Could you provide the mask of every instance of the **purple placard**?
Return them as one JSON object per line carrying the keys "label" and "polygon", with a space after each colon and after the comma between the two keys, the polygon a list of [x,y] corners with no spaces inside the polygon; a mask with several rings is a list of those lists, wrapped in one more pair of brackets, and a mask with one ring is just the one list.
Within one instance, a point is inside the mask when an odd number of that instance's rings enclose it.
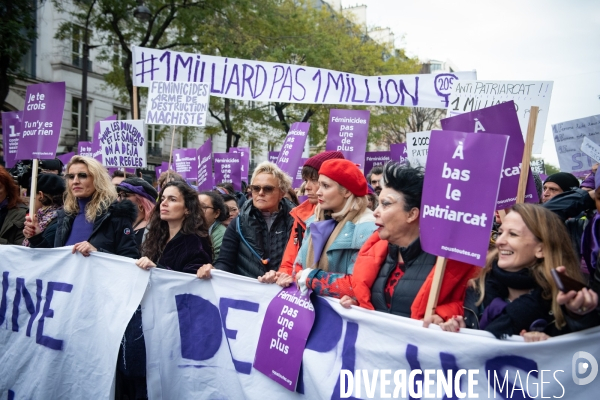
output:
{"label": "purple placard", "polygon": [[162,172],[162,166],[155,166],[155,173],[157,181],[160,176]]}
{"label": "purple placard", "polygon": [[22,131],[22,127],[23,111],[13,111],[11,112],[2,112],[2,122],[3,138],[4,154],[5,168],[12,168],[18,160],[16,156]]}
{"label": "purple placard", "polygon": [[301,158],[300,161],[296,174],[293,181],[293,188],[300,188],[303,182],[302,175],[302,171],[304,164],[308,159],[309,158]]}
{"label": "purple placard", "polygon": [[376,152],[365,152],[364,171],[365,176],[370,172],[373,167],[378,166],[384,166],[387,162],[391,160],[391,151],[378,151]]}
{"label": "purple placard", "polygon": [[[100,121],[97,121],[94,125],[94,131],[92,139],[92,152],[93,156],[97,161],[102,162],[102,157],[99,137],[100,135]],[[104,121],[117,120],[117,114],[108,117],[103,120]]]}
{"label": "purple placard", "polygon": [[174,170],[178,173],[185,179],[197,180],[198,174],[197,149],[193,148],[186,148],[184,149],[177,149],[173,150],[173,160]]}
{"label": "purple placard", "polygon": [[202,146],[198,148],[197,153],[198,170],[197,183],[199,192],[212,190],[214,186],[213,177],[212,152],[212,142],[209,137]]}
{"label": "purple placard", "polygon": [[283,144],[276,163],[281,169],[291,177],[294,178],[301,162],[302,155],[310,126],[310,124],[305,122],[297,122],[292,124]]}
{"label": "purple placard", "polygon": [[92,142],[86,141],[82,141],[78,143],[78,155],[83,156],[89,157],[93,157],[93,151]]}
{"label": "purple placard", "polygon": [[[443,130],[470,132],[481,132],[508,135],[510,138],[501,174],[501,184],[498,196],[496,210],[505,209],[515,204],[520,176],[521,165],[524,149],[524,142],[515,108],[514,102],[511,101],[441,120]],[[539,201],[533,177],[530,171],[528,175],[525,198],[525,202],[538,203]],[[479,160],[485,161],[485,157]]]}
{"label": "purple placard", "polygon": [[271,301],[265,313],[257,346],[253,367],[292,392],[296,389],[302,359],[307,340],[313,325],[315,317],[314,308],[309,297],[310,291],[303,296],[294,282],[288,288],[284,288]]}
{"label": "purple placard", "polygon": [[58,144],[61,131],[65,103],[66,89],[65,82],[55,82],[27,86],[23,117],[22,133],[17,152],[17,159],[23,160],[30,159],[54,159]]}
{"label": "purple placard", "polygon": [[248,176],[249,172],[250,148],[248,147],[232,147],[229,149],[229,153],[236,153],[240,154],[241,158],[241,179],[247,183],[249,178]]}
{"label": "purple placard", "polygon": [[500,184],[500,175],[509,139],[507,135],[471,133],[435,130],[431,133],[421,205],[420,230],[421,245],[425,252],[479,266],[484,266],[488,249],[496,202]]}
{"label": "purple placard", "polygon": [[63,164],[63,173],[66,172],[66,167],[69,162],[71,159],[75,154],[75,152],[71,152],[61,155],[57,156],[56,158],[60,160]]}
{"label": "purple placard", "polygon": [[277,151],[272,151],[268,152],[268,161],[274,163],[276,163],[279,156],[279,152]]}
{"label": "purple placard", "polygon": [[213,153],[214,161],[214,180],[215,184],[226,182],[232,183],[233,186],[236,191],[241,191],[241,155],[238,153]]}
{"label": "purple placard", "polygon": [[369,110],[330,109],[326,149],[328,151],[341,151],[345,158],[358,165],[361,170],[364,170],[364,164],[370,115]]}
{"label": "purple placard", "polygon": [[406,163],[408,160],[407,147],[406,143],[398,143],[396,144],[391,144],[390,146],[391,160],[395,162],[398,162],[402,164]]}
{"label": "purple placard", "polygon": [[298,196],[299,203],[301,204],[306,201],[308,200],[308,196],[304,196],[305,195],[301,196]]}

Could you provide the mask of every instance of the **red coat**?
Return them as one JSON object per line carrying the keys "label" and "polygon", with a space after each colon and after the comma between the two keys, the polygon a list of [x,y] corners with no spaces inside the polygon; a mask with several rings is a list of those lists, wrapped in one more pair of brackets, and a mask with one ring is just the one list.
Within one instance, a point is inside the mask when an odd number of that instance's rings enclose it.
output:
{"label": "red coat", "polygon": [[302,226],[302,236],[306,230],[306,221],[312,214],[313,216],[316,204],[311,204],[308,199],[301,204],[290,211],[290,215],[294,218],[294,221],[289,239],[278,271],[285,273],[293,277],[300,269],[293,270],[293,266],[299,251],[301,240],[297,237],[298,233],[298,226]]}

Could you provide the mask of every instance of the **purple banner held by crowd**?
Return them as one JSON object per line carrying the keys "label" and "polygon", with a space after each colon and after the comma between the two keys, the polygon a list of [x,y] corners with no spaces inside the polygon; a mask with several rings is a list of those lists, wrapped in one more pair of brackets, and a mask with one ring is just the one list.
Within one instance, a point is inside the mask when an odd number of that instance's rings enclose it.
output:
{"label": "purple banner held by crowd", "polygon": [[279,152],[277,151],[269,151],[268,154],[268,161],[274,163],[276,163],[279,156]]}
{"label": "purple banner held by crowd", "polygon": [[421,243],[423,250],[429,253],[482,267],[485,263],[495,211],[495,206],[500,184],[500,175],[509,139],[508,135],[470,133],[433,130],[431,134],[429,146],[427,166],[421,203],[420,232]]}
{"label": "purple banner held by crowd", "polygon": [[247,183],[249,178],[248,176],[249,172],[250,148],[248,147],[232,147],[229,149],[229,153],[236,153],[240,154],[241,172],[241,179]]}
{"label": "purple banner held by crowd", "polygon": [[340,151],[344,156],[347,159],[358,165],[361,170],[364,170],[364,164],[370,116],[370,112],[366,110],[331,109],[329,119],[326,147],[326,151]]}
{"label": "purple banner held by crowd", "polygon": [[212,150],[212,142],[210,138],[202,145],[198,148],[197,153],[198,172],[197,179],[197,184],[199,192],[212,190],[214,186],[213,177]]}
{"label": "purple banner held by crowd", "polygon": [[292,124],[279,153],[279,156],[276,163],[281,169],[291,177],[294,178],[301,162],[302,155],[310,126],[310,124],[305,122],[297,122]]}
{"label": "purple banner held by crowd", "polygon": [[[515,204],[520,177],[522,160],[524,149],[524,142],[515,108],[514,102],[511,101],[441,120],[443,130],[467,132],[481,132],[506,135],[510,138],[503,166],[501,172],[501,184],[498,196],[496,210],[505,209]],[[533,177],[530,171],[528,177],[525,198],[525,202],[538,203],[538,197]],[[487,163],[486,159],[482,157],[483,162]]]}
{"label": "purple banner held by crowd", "polygon": [[408,160],[407,147],[407,143],[399,143],[395,144],[391,144],[390,147],[390,152],[391,160],[395,162],[400,162],[398,163],[405,164]]}
{"label": "purple banner held by crowd", "polygon": [[22,125],[23,111],[14,111],[10,112],[2,112],[2,128],[3,136],[4,154],[5,168],[12,168],[18,160],[16,156],[18,149],[19,142],[22,132]]}
{"label": "purple banner held by crowd", "polygon": [[193,148],[187,148],[183,149],[177,149],[173,150],[173,158],[174,170],[179,174],[185,179],[189,179],[196,180],[198,175],[197,149]]}
{"label": "purple banner held by crowd", "polygon": [[22,133],[17,152],[17,159],[23,160],[30,159],[54,159],[60,136],[65,104],[66,89],[65,82],[55,82],[31,85],[27,86],[23,116]]}
{"label": "purple banner held by crowd", "polygon": [[272,299],[265,313],[256,351],[253,367],[290,391],[294,392],[297,384],[303,355],[307,340],[313,325],[315,317],[315,312],[309,296],[311,291],[304,295],[299,291],[295,283],[286,288],[282,289],[277,296]]}
{"label": "purple banner held by crowd", "polygon": [[238,153],[213,153],[214,161],[214,178],[215,184],[226,182],[231,183],[236,191],[241,191],[241,155]]}
{"label": "purple banner held by crowd", "polygon": [[367,176],[370,171],[371,171],[373,167],[378,166],[384,166],[387,162],[391,160],[391,151],[377,151],[375,152],[365,152],[364,171],[364,175]]}

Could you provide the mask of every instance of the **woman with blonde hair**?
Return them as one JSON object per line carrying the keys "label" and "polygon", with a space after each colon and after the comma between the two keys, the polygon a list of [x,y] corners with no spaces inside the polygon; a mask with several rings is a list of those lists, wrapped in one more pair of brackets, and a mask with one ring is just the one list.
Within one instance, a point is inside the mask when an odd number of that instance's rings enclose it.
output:
{"label": "woman with blonde hair", "polygon": [[85,256],[89,256],[91,251],[101,251],[133,258],[137,258],[139,254],[133,233],[132,224],[137,214],[135,205],[129,201],[116,202],[117,196],[116,190],[106,170],[99,162],[92,158],[83,156],[74,156],[67,165],[65,177],[67,182],[67,190],[65,195],[63,209],[58,214],[56,220],[41,233],[37,223],[28,218],[25,224],[31,247],[52,247],[73,246],[73,253],[78,252]]}
{"label": "woman with blonde hair", "polygon": [[[552,270],[558,268],[571,278],[583,283],[578,261],[563,222],[552,212],[538,205],[528,204],[517,204],[512,207],[502,222],[496,242],[496,248],[489,254],[486,265],[473,282],[478,298],[474,304],[465,303],[465,310],[475,310],[480,329],[490,332],[498,338],[521,334],[528,341],[534,341],[595,326],[600,323],[598,313],[594,310],[598,304],[598,296],[591,290],[583,289],[586,299],[583,306],[576,304],[560,292],[552,276]],[[439,325],[443,330],[455,332],[467,325],[462,317],[455,317]]]}

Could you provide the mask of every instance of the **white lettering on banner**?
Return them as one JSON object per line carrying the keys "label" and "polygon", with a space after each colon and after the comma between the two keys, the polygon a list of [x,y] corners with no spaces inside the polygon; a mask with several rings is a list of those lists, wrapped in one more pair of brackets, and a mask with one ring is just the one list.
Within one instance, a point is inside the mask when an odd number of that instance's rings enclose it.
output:
{"label": "white lettering on banner", "polygon": [[210,95],[241,100],[294,103],[376,105],[447,108],[452,87],[461,79],[476,79],[475,72],[459,72],[432,74],[408,75],[366,76],[318,68],[287,64],[238,59],[137,47],[133,48],[134,86],[150,87],[153,81],[208,83],[210,87]]}

